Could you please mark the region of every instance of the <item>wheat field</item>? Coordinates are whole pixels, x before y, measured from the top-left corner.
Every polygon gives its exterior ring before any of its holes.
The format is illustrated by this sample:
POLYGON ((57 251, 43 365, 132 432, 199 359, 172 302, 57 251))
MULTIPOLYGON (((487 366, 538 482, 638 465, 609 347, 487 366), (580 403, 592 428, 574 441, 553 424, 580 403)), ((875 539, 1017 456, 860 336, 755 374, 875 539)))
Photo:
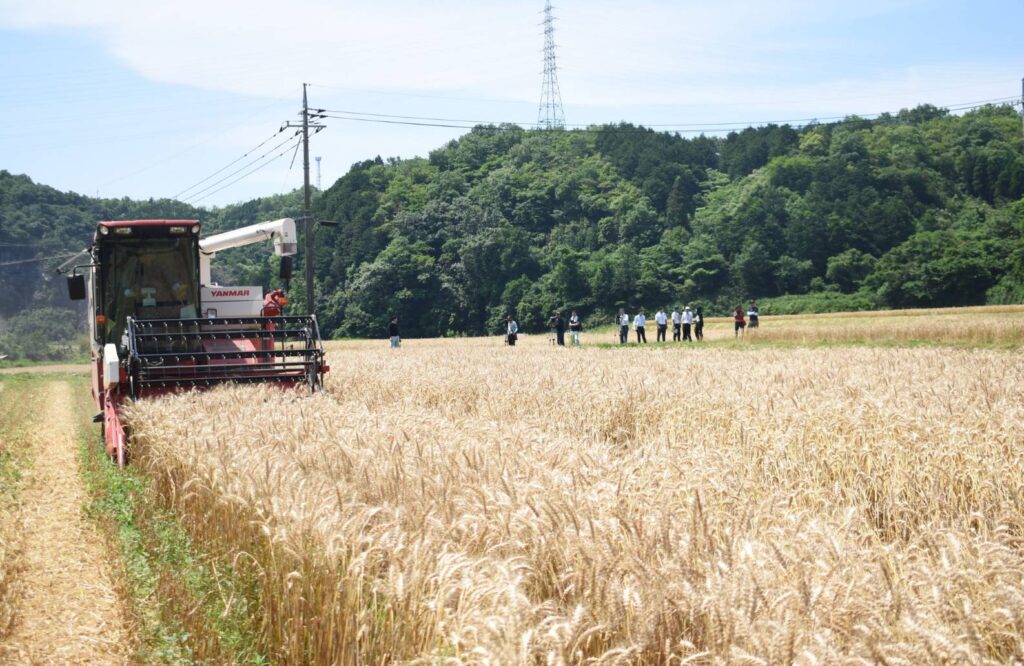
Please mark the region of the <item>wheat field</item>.
POLYGON ((239 386, 139 402, 130 411, 135 464, 155 479, 158 491, 203 548, 238 575, 252 577, 258 639, 273 661, 283 664, 707 664, 1004 663, 1024 659, 1024 357, 998 349, 857 347, 740 349, 704 347, 551 349, 541 335, 511 349, 496 339, 415 341, 390 351, 383 341, 333 344, 326 390, 316 396, 239 386))

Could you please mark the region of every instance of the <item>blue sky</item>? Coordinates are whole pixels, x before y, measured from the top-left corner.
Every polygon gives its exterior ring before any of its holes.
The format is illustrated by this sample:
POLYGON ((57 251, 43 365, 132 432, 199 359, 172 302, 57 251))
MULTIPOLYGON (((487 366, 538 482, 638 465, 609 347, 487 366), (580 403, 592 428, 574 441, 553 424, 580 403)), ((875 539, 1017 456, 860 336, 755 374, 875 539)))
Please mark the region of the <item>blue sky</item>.
MULTIPOLYGON (((27 174, 37 182, 89 195, 141 198, 176 196, 209 207, 292 190, 302 184, 301 164, 276 146, 287 132, 249 152, 298 115, 302 82, 309 82, 311 106, 368 113, 535 123, 542 71, 542 1, 463 0, 354 2, 346 0, 141 2, 137 0, 0 0, 0 169, 27 174), (232 185, 207 186, 269 151, 264 168, 232 185), (248 153, 244 158, 192 190, 186 189, 248 153)), ((854 3, 799 0, 740 2, 561 0, 556 2, 559 79, 568 124, 621 121, 693 129, 714 129, 736 123, 870 114, 928 103, 944 106, 1020 96, 1024 65, 1019 29, 1024 22, 1023 0, 973 1, 864 0, 854 3)), ((375 157, 423 155, 466 130, 327 119, 328 128, 311 141, 311 155, 320 157, 325 188, 355 161, 375 157)))

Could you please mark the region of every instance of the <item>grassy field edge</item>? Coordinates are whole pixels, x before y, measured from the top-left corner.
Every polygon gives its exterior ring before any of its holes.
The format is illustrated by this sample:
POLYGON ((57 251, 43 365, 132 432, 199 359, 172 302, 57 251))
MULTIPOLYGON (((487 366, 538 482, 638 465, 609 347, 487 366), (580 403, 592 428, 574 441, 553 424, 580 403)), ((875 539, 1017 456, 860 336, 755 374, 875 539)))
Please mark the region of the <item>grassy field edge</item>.
POLYGON ((79 452, 82 476, 91 499, 85 513, 100 525, 117 555, 115 579, 128 608, 136 636, 134 651, 137 663, 189 664, 220 663, 263 665, 270 663, 256 646, 256 635, 251 623, 247 600, 252 584, 234 575, 231 562, 219 562, 196 547, 173 514, 161 504, 150 479, 133 467, 120 470, 109 462, 100 444, 98 427, 89 422, 94 409, 84 382, 79 379, 77 404, 79 452))

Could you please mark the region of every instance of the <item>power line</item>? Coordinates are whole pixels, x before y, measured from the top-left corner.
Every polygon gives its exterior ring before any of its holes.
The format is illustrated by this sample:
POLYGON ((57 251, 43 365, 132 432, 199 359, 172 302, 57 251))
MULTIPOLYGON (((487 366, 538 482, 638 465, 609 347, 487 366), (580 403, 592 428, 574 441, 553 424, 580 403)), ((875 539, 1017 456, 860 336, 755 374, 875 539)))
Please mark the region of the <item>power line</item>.
MULTIPOLYGON (((293 148, 290 144, 282 151, 273 157, 267 160, 258 166, 243 174, 238 178, 227 183, 221 187, 212 191, 197 199, 190 199, 189 203, 195 204, 237 183, 260 170, 284 156, 293 148)), ((296 141, 296 145, 301 142, 299 140, 291 139, 296 141)))
MULTIPOLYGON (((363 116, 386 118, 431 121, 492 124, 502 124, 495 121, 473 119, 460 119, 399 115, 331 109, 318 109, 317 113, 336 113, 363 116)), ((533 123, 512 123, 520 125, 533 123)))
MULTIPOLYGON (((473 129, 479 127, 487 130, 487 126, 481 126, 422 122, 404 121, 380 119, 348 117, 325 114, 323 117, 344 120, 348 120, 360 122, 366 122, 383 124, 404 125, 411 126, 434 127, 465 129, 473 129)), ((494 129, 503 129, 505 128, 494 127, 494 129)), ((513 125, 516 123, 508 123, 513 125)))
MULTIPOLYGON (((198 201, 206 198, 205 196, 200 199, 196 199, 197 196, 206 192, 269 156, 278 148, 293 141, 296 135, 293 136, 275 145, 266 152, 204 188, 197 191, 185 199, 185 201, 198 201)), ((232 164, 236 163, 240 160, 235 160, 232 164)), ((223 167, 220 171, 224 171, 223 167)), ((238 181, 231 181, 233 183, 238 181)), ((214 191, 221 191, 219 189, 214 191)))
MULTIPOLYGON (((864 114, 848 114, 840 116, 788 119, 737 121, 715 121, 684 123, 636 123, 643 128, 695 128, 699 131, 726 131, 730 128, 772 124, 803 124, 826 121, 835 121, 856 117, 868 119, 881 116, 892 112, 879 112, 864 114)), ((390 114, 333 109, 318 109, 317 113, 345 114, 345 117, 332 115, 327 117, 339 119, 370 121, 367 118, 374 118, 419 121, 428 126, 449 127, 461 128, 459 125, 451 125, 447 123, 472 123, 471 128, 477 124, 492 125, 516 125, 526 128, 542 127, 542 123, 455 118, 431 117, 390 114), (431 126, 426 123, 444 123, 431 126), (359 116, 364 118, 346 117, 348 116, 359 116)), ((968 110, 989 104, 1017 102, 1018 97, 1012 96, 952 104, 940 107, 952 111, 968 110)), ((580 128, 592 127, 596 124, 566 123, 565 127, 580 128)))
POLYGON ((245 158, 250 154, 257 150, 280 134, 285 128, 281 128, 275 133, 247 151, 246 153, 189 187, 171 197, 172 199, 176 199, 187 192, 204 183, 245 158))
POLYGON ((45 261, 57 259, 62 259, 76 256, 81 253, 66 253, 58 255, 54 255, 46 257, 40 257, 29 259, 6 262, 0 263, 0 267, 11 266, 45 261))
MULTIPOLYGON (((458 124, 459 121, 443 122, 424 122, 409 120, 388 119, 379 117, 360 117, 323 114, 322 117, 349 121, 396 125, 446 128, 485 131, 506 131, 513 127, 519 129, 537 129, 542 126, 529 123, 518 123, 507 121, 476 125, 458 124)), ((723 123, 719 126, 696 127, 677 125, 640 125, 633 127, 619 127, 612 125, 593 124, 588 126, 576 125, 567 128, 571 131, 614 133, 643 133, 655 131, 657 127, 660 131, 681 134, 711 134, 737 131, 738 125, 723 123)), ((743 123, 747 128, 759 124, 789 124, 796 129, 823 121, 838 121, 849 118, 859 118, 876 122, 882 122, 883 114, 874 114, 874 118, 861 115, 856 115, 827 118, 817 118, 805 119, 802 124, 789 121, 774 121, 763 123, 743 123)), ((976 109, 986 105, 982 105, 947 108, 947 110, 964 111, 976 109)), ((904 122, 896 116, 891 116, 890 121, 904 122)))

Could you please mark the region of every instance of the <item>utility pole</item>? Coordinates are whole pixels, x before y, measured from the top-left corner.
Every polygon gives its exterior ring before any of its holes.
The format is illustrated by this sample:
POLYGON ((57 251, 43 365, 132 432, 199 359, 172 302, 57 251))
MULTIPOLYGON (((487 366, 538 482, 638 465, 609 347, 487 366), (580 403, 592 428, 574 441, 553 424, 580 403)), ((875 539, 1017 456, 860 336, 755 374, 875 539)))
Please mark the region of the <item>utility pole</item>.
MULTIPOLYGON (((303 217, 304 243, 304 277, 306 292, 306 313, 315 315, 314 246, 314 221, 311 214, 311 206, 309 150, 309 131, 312 127, 317 133, 326 126, 310 122, 310 111, 308 105, 307 88, 309 84, 303 83, 303 93, 302 120, 301 124, 286 123, 285 127, 301 127, 303 149, 304 189, 303 217)), ((312 117, 317 118, 322 118, 319 112, 312 117)))
POLYGON ((313 237, 313 223, 310 206, 309 140, 309 118, 307 92, 307 84, 303 83, 303 92, 302 133, 303 138, 304 174, 304 201, 303 210, 305 237, 304 265, 306 296, 306 310, 308 314, 315 314, 314 294, 313 259, 314 246, 313 237))

